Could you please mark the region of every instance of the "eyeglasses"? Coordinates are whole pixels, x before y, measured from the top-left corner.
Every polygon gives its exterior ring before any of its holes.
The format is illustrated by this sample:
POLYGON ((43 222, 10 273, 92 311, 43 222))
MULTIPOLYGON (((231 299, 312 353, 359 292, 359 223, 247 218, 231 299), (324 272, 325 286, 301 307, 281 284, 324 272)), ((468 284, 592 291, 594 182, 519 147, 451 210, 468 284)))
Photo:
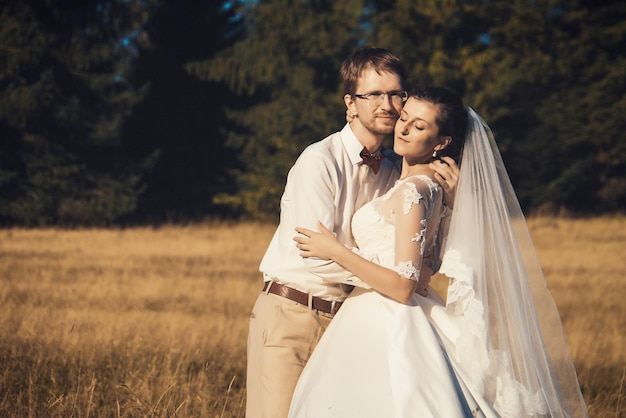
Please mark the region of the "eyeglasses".
POLYGON ((391 91, 386 93, 382 92, 374 92, 362 94, 354 94, 355 97, 369 101, 368 102, 369 106, 373 108, 378 106, 384 101, 384 97, 387 96, 392 104, 398 107, 408 100, 408 93, 405 91, 391 91))

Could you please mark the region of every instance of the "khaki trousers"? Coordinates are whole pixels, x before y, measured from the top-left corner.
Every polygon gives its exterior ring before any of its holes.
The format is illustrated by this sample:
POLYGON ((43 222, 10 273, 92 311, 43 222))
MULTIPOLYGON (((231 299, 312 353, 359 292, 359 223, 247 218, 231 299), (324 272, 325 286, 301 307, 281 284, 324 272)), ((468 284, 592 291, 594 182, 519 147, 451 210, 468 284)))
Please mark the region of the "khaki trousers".
POLYGON ((246 418, 287 418, 292 396, 298 379, 313 350, 330 322, 332 315, 312 310, 307 307, 280 296, 262 293, 258 297, 251 313, 249 328, 247 355, 247 389, 246 418))

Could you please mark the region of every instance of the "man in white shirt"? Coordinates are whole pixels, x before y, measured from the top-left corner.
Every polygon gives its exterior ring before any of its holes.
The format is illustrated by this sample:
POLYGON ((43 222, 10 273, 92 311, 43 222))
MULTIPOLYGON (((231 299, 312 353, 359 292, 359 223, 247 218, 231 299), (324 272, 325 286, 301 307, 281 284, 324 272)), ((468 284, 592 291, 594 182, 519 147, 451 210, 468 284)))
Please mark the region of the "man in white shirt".
POLYGON ((296 226, 317 230, 316 222, 320 221, 348 246, 354 246, 350 223, 354 212, 365 203, 385 193, 399 177, 399 170, 390 151, 381 150, 382 142, 392 134, 407 94, 404 90, 406 72, 399 59, 387 51, 379 48, 361 48, 344 62, 341 69, 345 92, 344 99, 351 121, 341 130, 306 148, 290 170, 281 203, 280 222, 260 266, 264 279, 264 285, 251 314, 248 342, 247 397, 246 418, 281 418, 287 416, 292 394, 301 371, 331 319, 347 295, 341 282, 347 282, 352 275, 334 262, 301 257, 293 239, 296 226))

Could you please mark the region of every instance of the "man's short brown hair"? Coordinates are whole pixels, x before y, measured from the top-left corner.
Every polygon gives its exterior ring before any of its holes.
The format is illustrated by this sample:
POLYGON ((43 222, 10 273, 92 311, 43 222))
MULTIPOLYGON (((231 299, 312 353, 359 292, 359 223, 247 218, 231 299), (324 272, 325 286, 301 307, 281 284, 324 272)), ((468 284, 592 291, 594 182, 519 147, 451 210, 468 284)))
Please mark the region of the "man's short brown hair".
POLYGON ((344 94, 348 94, 352 95, 356 94, 357 82, 364 70, 373 69, 379 74, 385 72, 397 74, 400 79, 400 83, 404 87, 406 79, 406 70, 400 59, 385 49, 373 47, 363 47, 358 49, 349 57, 343 63, 340 72, 344 86, 344 94))

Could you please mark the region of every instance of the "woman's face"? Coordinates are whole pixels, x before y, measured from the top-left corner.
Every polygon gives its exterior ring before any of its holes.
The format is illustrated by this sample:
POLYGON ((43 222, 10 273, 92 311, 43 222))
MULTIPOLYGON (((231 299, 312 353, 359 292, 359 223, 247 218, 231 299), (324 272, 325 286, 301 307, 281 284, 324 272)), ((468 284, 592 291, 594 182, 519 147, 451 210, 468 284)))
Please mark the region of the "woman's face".
POLYGON ((400 114, 400 116, 395 126, 394 137, 394 149, 395 153, 404 157, 408 162, 419 163, 427 163, 431 158, 436 146, 443 143, 438 134, 439 130, 436 121, 438 109, 431 103, 410 97, 405 104, 400 114))

